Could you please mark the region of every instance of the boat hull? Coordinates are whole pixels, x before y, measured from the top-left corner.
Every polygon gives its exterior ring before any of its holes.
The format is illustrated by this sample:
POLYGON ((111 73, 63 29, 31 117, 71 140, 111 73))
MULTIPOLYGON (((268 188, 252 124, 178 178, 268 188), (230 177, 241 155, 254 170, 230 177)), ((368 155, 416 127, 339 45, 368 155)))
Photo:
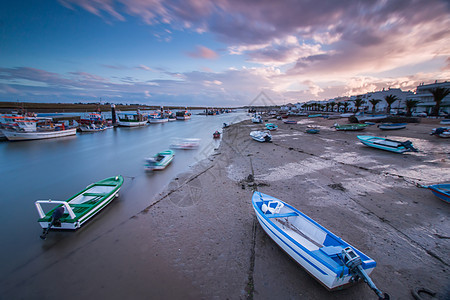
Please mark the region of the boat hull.
POLYGON ((119 126, 124 127, 135 127, 144 126, 146 125, 148 121, 146 120, 144 121, 119 121, 118 124, 119 126))
POLYGON ((402 123, 398 124, 382 124, 378 125, 378 128, 381 130, 397 130, 406 128, 406 125, 408 124, 402 123))
POLYGON ((361 143, 370 147, 371 147, 392 152, 397 153, 403 153, 409 151, 411 151, 411 149, 401 145, 401 142, 395 141, 390 140, 378 137, 370 136, 357 136, 361 143))
POLYGON ((269 132, 253 131, 250 134, 251 137, 255 140, 259 142, 270 142, 272 138, 272 137, 269 132))
POLYGON ((158 119, 159 118, 155 118, 153 119, 149 119, 148 122, 152 124, 164 123, 169 121, 169 119, 168 118, 158 119))
POLYGON ((428 186, 428 187, 433 193, 436 196, 440 199, 448 203, 450 203, 450 184, 439 184, 435 185, 428 186))
POLYGON ((76 135, 76 128, 72 128, 70 129, 63 130, 57 131, 27 132, 23 132, 12 130, 2 130, 3 133, 8 140, 13 141, 36 140, 43 139, 47 139, 76 135))

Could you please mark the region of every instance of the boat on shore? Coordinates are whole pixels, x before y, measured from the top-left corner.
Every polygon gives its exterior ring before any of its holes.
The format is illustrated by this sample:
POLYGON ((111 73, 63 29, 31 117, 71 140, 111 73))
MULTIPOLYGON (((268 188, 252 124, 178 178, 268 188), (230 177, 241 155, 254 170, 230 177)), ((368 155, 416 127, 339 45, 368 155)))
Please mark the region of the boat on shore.
POLYGON ((445 183, 447 184, 438 184, 426 186, 420 186, 431 190, 435 196, 436 196, 440 199, 448 203, 450 203, 450 183, 445 183))
POLYGON ((255 140, 259 142, 270 142, 272 139, 272 137, 269 131, 252 131, 251 133, 250 131, 250 136, 255 140))
POLYGON ((383 124, 379 124, 378 127, 381 130, 395 130, 402 129, 406 128, 407 123, 381 123, 383 124))
POLYGON ((44 240, 50 229, 65 229, 74 230, 79 228, 92 217, 109 204, 117 195, 124 181, 123 176, 119 175, 114 177, 110 177, 91 184, 84 189, 67 200, 63 201, 55 200, 38 200, 35 203, 39 216, 38 222, 44 230, 42 237, 44 240), (46 213, 44 212, 43 205, 54 205, 53 209, 46 213))
POLYGON ((162 170, 166 168, 172 161, 174 157, 175 154, 173 150, 168 150, 157 153, 155 156, 147 158, 146 159, 145 169, 148 171, 162 170))
POLYGON ((288 124, 297 124, 297 121, 293 120, 283 120, 283 123, 288 124))
POLYGON ((340 125, 336 123, 334 126, 337 131, 359 131, 363 130, 370 125, 366 124, 361 124, 357 123, 340 125))
POLYGON ((305 131, 306 133, 311 134, 317 134, 321 131, 319 129, 315 128, 307 128, 305 131))
POLYGON ((312 118, 321 117, 324 115, 320 114, 312 114, 307 116, 309 117, 307 118, 312 118))
POLYGON ((372 114, 366 114, 362 112, 358 112, 360 113, 356 113, 356 114, 349 117, 349 121, 352 122, 354 116, 356 118, 358 122, 373 121, 380 121, 387 118, 389 116, 385 114, 378 115, 372 114))
POLYGON ((441 127, 437 128, 433 128, 430 134, 431 135, 435 135, 442 138, 450 138, 450 127, 441 127))
POLYGON ((137 113, 119 113, 118 116, 118 125, 124 127, 134 127, 145 126, 148 122, 148 118, 147 116, 142 114, 138 111, 137 113))
POLYGON ((358 139, 364 144, 370 147, 376 148, 397 153, 403 153, 409 151, 419 152, 416 148, 415 149, 410 141, 402 142, 385 138, 372 136, 357 136, 358 139))
POLYGON ((252 120, 252 123, 262 123, 262 117, 259 115, 254 115, 251 120, 252 120))
POLYGON ((445 125, 450 125, 450 119, 444 119, 440 121, 440 124, 445 125))
MULTIPOLYGON (((375 293, 383 300, 383 293, 376 288, 369 276, 376 266, 376 262, 371 258, 336 235, 294 207, 276 198, 256 191, 252 197, 252 205, 259 223, 263 229, 283 251, 287 254, 328 290, 338 290, 357 282, 361 278, 366 281, 375 293)), ((385 300, 390 296, 384 294, 385 300)))
POLYGON ((270 123, 266 123, 265 126, 268 130, 273 131, 273 130, 277 130, 278 126, 276 124, 270 123))

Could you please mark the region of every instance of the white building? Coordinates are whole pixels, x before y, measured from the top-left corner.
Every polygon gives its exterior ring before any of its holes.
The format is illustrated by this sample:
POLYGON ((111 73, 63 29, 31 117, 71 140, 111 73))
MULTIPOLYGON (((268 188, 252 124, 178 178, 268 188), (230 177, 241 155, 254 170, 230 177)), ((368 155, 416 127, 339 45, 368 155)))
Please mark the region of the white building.
MULTIPOLYGON (((399 100, 395 101, 391 106, 391 112, 403 111, 406 110, 406 103, 405 105, 406 100, 411 98, 415 94, 410 91, 405 92, 398 88, 389 88, 386 90, 384 89, 381 91, 370 92, 362 95, 352 96, 350 100, 354 100, 357 98, 361 98, 365 102, 360 108, 361 111, 366 110, 364 111, 371 112, 372 110, 372 105, 369 100, 380 99, 378 100, 382 100, 376 104, 375 108, 375 112, 386 112, 388 104, 385 100, 385 97, 391 95, 396 96, 399 100)), ((351 107, 354 108, 354 105, 352 101, 351 107)))
MULTIPOLYGON (((445 88, 450 89, 450 82, 446 81, 445 82, 429 84, 426 85, 424 84, 419 85, 416 90, 416 93, 407 98, 419 101, 415 110, 415 111, 420 112, 426 112, 427 114, 431 114, 434 106, 436 104, 434 100, 433 96, 430 91, 435 88, 445 88)), ((450 95, 447 95, 441 102, 440 111, 449 114, 450 112, 450 95)))

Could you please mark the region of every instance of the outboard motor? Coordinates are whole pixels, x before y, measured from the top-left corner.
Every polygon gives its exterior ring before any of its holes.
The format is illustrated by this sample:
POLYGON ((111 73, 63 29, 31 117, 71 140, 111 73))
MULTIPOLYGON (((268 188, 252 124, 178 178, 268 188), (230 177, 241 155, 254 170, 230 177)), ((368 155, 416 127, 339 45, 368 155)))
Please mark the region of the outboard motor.
POLYGON ((51 221, 46 229, 44 229, 42 234, 40 237, 40 238, 45 240, 48 233, 52 226, 57 227, 61 227, 61 220, 60 220, 63 215, 65 210, 63 206, 59 206, 61 207, 57 207, 52 214, 51 221))
POLYGON ((412 142, 408 140, 409 141, 406 141, 402 143, 401 143, 405 148, 409 149, 414 152, 418 152, 418 150, 417 149, 413 147, 412 142))
POLYGON ((375 285, 371 279, 367 274, 362 267, 362 262, 360 257, 350 246, 342 250, 342 255, 344 264, 349 268, 350 272, 353 276, 352 278, 355 282, 361 277, 377 295, 379 299, 389 300, 390 296, 385 293, 383 294, 375 285))

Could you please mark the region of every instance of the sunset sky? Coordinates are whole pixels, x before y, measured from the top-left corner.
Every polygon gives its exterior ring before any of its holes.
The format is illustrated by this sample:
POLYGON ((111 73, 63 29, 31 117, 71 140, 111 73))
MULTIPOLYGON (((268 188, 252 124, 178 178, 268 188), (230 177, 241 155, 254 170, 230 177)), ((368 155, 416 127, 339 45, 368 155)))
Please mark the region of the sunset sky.
POLYGON ((443 0, 391 1, 315 0, 213 0, 79 0, 31 1, 3 0, 0 4, 0 101, 55 102, 91 102, 140 103, 154 105, 183 105, 238 106, 250 104, 262 91, 276 104, 301 102, 358 94, 390 87, 413 90, 419 83, 450 80, 450 2, 443 0))

